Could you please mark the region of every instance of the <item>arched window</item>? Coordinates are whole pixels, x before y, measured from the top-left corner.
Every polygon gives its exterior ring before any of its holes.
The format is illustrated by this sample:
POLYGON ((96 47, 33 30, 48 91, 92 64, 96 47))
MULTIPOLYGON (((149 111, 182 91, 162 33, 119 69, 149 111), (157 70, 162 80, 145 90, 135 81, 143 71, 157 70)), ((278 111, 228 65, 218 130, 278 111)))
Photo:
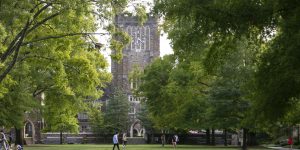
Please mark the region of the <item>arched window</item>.
POLYGON ((25 137, 32 137, 33 129, 33 127, 31 123, 29 122, 28 121, 25 125, 25 137))

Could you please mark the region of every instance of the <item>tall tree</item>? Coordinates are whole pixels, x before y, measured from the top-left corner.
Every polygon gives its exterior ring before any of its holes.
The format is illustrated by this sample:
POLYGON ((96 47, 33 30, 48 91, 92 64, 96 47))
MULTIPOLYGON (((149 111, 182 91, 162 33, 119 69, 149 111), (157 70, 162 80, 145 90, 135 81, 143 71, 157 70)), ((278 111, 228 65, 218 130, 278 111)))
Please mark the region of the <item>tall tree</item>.
POLYGON ((207 55, 208 70, 212 70, 220 64, 222 64, 223 59, 228 53, 227 48, 218 49, 225 46, 230 47, 233 41, 246 37, 255 41, 256 39, 256 44, 262 46, 264 54, 259 59, 260 64, 255 77, 256 87, 252 89, 256 89, 255 106, 261 114, 261 120, 273 122, 282 118, 290 111, 294 103, 296 103, 299 97, 299 86, 298 82, 299 62, 299 44, 296 42, 299 38, 299 29, 297 23, 299 20, 299 1, 293 0, 288 1, 274 0, 255 0, 251 1, 243 0, 238 0, 212 1, 206 0, 202 1, 186 0, 187 1, 173 0, 168 1, 162 0, 156 0, 156 11, 165 18, 164 26, 173 44, 175 54, 182 59, 187 59, 187 56, 197 55, 207 55), (201 48, 204 44, 208 46, 208 49, 201 48), (208 57, 215 53, 217 57, 208 57))
POLYGON ((127 131, 129 125, 128 120, 129 120, 128 116, 129 110, 129 102, 126 94, 122 89, 116 88, 111 95, 108 101, 107 100, 106 110, 104 116, 104 125, 106 129, 106 132, 113 133, 115 132, 113 131, 127 131))
POLYGON ((101 133, 104 129, 104 116, 101 109, 102 104, 96 103, 92 103, 88 106, 87 110, 89 118, 89 121, 92 131, 96 133, 101 133))
POLYGON ((239 130, 242 128, 247 128, 254 129, 255 125, 254 121, 247 124, 245 120, 249 120, 254 118, 248 116, 254 114, 249 114, 251 107, 251 102, 247 88, 248 84, 253 82, 253 77, 254 71, 256 67, 255 63, 256 63, 255 59, 259 49, 260 48, 252 44, 254 43, 245 40, 241 41, 237 41, 232 51, 228 56, 224 58, 224 63, 217 68, 215 79, 209 91, 210 113, 210 120, 212 120, 211 124, 215 127, 219 129, 232 130, 239 130), (250 46, 252 51, 248 50, 250 46))
POLYGON ((157 59, 145 69, 144 75, 142 77, 142 81, 143 81, 139 90, 146 99, 145 101, 149 110, 151 118, 155 125, 159 129, 199 129, 204 126, 206 118, 205 119, 206 105, 205 96, 208 85, 205 83, 206 77, 201 70, 202 69, 197 62, 178 62, 173 55, 166 56, 162 59, 157 59))
POLYGON ((68 1, 62 0, 31 0, 27 1, 9 0, 0 0, 0 103, 3 108, 0 112, 0 126, 15 126, 19 128, 23 127, 23 113, 35 109, 40 109, 46 120, 47 124, 47 130, 58 131, 65 131, 78 132, 78 127, 76 117, 77 113, 82 110, 83 100, 87 99, 92 100, 99 98, 103 93, 102 89, 111 78, 111 74, 106 71, 108 64, 99 49, 102 45, 97 42, 95 35, 102 37, 109 35, 109 47, 117 52, 112 54, 112 58, 120 59, 122 57, 121 52, 126 43, 130 41, 129 36, 125 33, 113 26, 114 19, 115 15, 123 11, 128 4, 128 0, 110 0, 106 1, 96 0, 72 0, 68 1), (40 101, 35 98, 43 93, 46 96, 42 106, 40 101), (97 32, 97 28, 102 28, 102 33, 97 32))
MULTIPOLYGON (((0 64, 0 98, 6 109, 0 112, 1 120, 1 124, 6 126, 13 125, 21 127, 22 119, 8 119, 33 108, 31 103, 37 103, 34 98, 40 94, 45 92, 47 99, 44 103, 49 111, 64 113, 66 108, 73 108, 72 114, 67 115, 74 118, 79 106, 80 101, 88 97, 96 99, 102 94, 102 90, 96 90, 104 86, 104 82, 110 81, 110 74, 106 71, 107 63, 104 57, 94 45, 94 34, 101 35, 111 33, 124 37, 122 41, 114 41, 119 43, 119 48, 122 48, 122 43, 128 42, 128 37, 118 31, 108 28, 108 32, 102 33, 96 33, 96 19, 103 20, 100 25, 104 25, 104 19, 107 18, 108 22, 112 22, 114 14, 120 11, 123 6, 127 6, 125 1, 116 1, 113 4, 108 1, 87 1, 83 3, 77 0, 67 1, 56 0, 54 1, 41 1, 37 0, 27 1, 12 1, 2 0, 0 3, 0 22, 1 29, 0 64), (15 112, 8 110, 19 107, 15 112), (77 103, 69 107, 70 102, 77 103), (96 11, 95 7, 99 8, 96 11)), ((118 50, 115 46, 117 44, 111 44, 111 47, 118 50)), ((48 123, 51 124, 50 119, 48 123)))
POLYGON ((169 128, 169 122, 171 118, 166 117, 166 115, 170 109, 173 109, 169 106, 169 102, 171 101, 170 97, 166 94, 165 89, 168 83, 168 80, 170 75, 169 74, 172 69, 174 65, 174 60, 175 59, 170 56, 164 56, 164 58, 163 59, 159 58, 154 61, 153 63, 146 67, 144 73, 141 78, 142 79, 142 83, 139 88, 140 93, 141 92, 142 96, 146 98, 146 102, 147 108, 150 112, 150 115, 158 129, 169 128))
POLYGON ((148 139, 147 140, 148 143, 152 143, 154 141, 154 137, 155 131, 157 131, 154 124, 153 120, 151 118, 151 114, 145 102, 142 101, 141 103, 141 107, 140 110, 137 115, 137 120, 138 118, 141 122, 141 123, 145 129, 146 130, 146 134, 148 139), (150 135, 151 138, 149 138, 150 135))

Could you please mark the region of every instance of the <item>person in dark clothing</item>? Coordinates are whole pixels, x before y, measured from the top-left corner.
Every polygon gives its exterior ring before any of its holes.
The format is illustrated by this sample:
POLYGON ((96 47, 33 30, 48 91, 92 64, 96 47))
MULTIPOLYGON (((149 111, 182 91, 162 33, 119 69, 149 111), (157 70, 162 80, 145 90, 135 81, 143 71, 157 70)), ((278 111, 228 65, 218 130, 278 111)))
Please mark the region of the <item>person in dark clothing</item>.
POLYGON ((165 135, 163 133, 161 136, 161 141, 162 147, 164 147, 166 139, 165 140, 165 135))

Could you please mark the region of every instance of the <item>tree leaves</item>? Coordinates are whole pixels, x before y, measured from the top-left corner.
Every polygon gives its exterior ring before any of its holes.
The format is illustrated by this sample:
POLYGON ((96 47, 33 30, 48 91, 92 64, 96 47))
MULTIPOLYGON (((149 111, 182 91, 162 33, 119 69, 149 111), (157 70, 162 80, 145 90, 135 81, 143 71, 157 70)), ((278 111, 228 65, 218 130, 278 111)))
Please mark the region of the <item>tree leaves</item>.
MULTIPOLYGON (((299 45, 297 41, 299 40, 299 8, 298 1, 286 1, 256 0, 252 1, 240 0, 210 1, 206 0, 202 1, 186 0, 188 1, 172 0, 168 1, 158 0, 155 7, 156 13, 164 17, 165 21, 164 26, 165 32, 169 33, 169 38, 171 39, 176 57, 184 61, 192 59, 202 61, 206 68, 209 74, 214 75, 227 60, 226 58, 236 51, 245 51, 244 55, 251 55, 253 60, 246 60, 245 64, 252 66, 245 71, 255 71, 256 76, 250 75, 245 75, 254 83, 247 88, 247 86, 245 91, 250 91, 246 97, 251 97, 253 104, 253 109, 259 112, 262 117, 262 121, 268 121, 272 122, 281 120, 290 110, 299 97, 298 70, 299 57, 298 53, 299 45), (234 47, 240 43, 237 42, 244 42, 246 47, 242 49, 237 49, 234 47)), ((239 64, 235 64, 233 67, 239 64)))
POLYGON ((116 88, 113 93, 109 99, 107 103, 106 110, 104 116, 104 126, 105 132, 112 133, 116 131, 126 131, 128 127, 128 123, 129 119, 128 117, 129 109, 129 104, 127 96, 125 92, 121 89, 116 88))
MULTIPOLYGON (((78 128, 76 116, 78 112, 84 110, 80 107, 84 106, 83 100, 90 99, 97 99, 103 94, 102 90, 111 79, 111 75, 106 70, 108 64, 103 56, 93 43, 95 32, 97 28, 96 23, 96 18, 111 21, 113 18, 106 16, 113 6, 110 1, 85 1, 84 3, 80 0, 63 1, 59 0, 49 1, 1 1, 0 18, 1 25, 0 26, 0 58, 1 56, 0 73, 2 76, 0 87, 0 102, 6 107, 0 112, 0 117, 3 119, 0 125, 22 127, 24 112, 39 109, 48 124, 47 130, 60 131, 62 128, 64 131, 77 132, 78 128), (110 6, 97 12, 98 16, 94 16, 95 4, 110 6), (44 102, 45 106, 38 108, 40 100, 35 99, 41 94, 45 94, 44 102), (15 119, 11 119, 7 116, 15 117, 15 119), (12 107, 16 110, 10 111, 12 107)), ((102 33, 96 35, 105 35, 102 33)))

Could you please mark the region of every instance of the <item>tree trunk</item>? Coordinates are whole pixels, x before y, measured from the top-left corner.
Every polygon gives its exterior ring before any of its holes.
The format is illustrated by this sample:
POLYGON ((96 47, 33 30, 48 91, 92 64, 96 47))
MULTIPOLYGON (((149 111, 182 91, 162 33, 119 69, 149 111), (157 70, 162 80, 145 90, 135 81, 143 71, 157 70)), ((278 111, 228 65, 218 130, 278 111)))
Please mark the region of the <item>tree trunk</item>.
POLYGON ((248 132, 248 140, 247 141, 249 146, 253 146, 258 145, 256 138, 256 133, 254 132, 248 132))
POLYGON ((227 131, 228 130, 224 129, 224 146, 225 146, 229 145, 227 143, 227 131))
POLYGON ((60 132, 60 144, 63 144, 63 136, 61 135, 63 135, 61 130, 60 132))
POLYGON ((211 145, 215 145, 216 144, 215 141, 215 129, 212 129, 212 134, 211 141, 211 145))
POLYGON ((16 137, 15 144, 18 145, 24 145, 24 140, 22 132, 22 130, 20 129, 15 128, 15 139, 16 137))
POLYGON ((243 128, 243 141, 242 150, 247 150, 247 138, 248 130, 249 129, 243 128))
POLYGON ((206 144, 209 145, 210 145, 210 129, 206 129, 206 144))

